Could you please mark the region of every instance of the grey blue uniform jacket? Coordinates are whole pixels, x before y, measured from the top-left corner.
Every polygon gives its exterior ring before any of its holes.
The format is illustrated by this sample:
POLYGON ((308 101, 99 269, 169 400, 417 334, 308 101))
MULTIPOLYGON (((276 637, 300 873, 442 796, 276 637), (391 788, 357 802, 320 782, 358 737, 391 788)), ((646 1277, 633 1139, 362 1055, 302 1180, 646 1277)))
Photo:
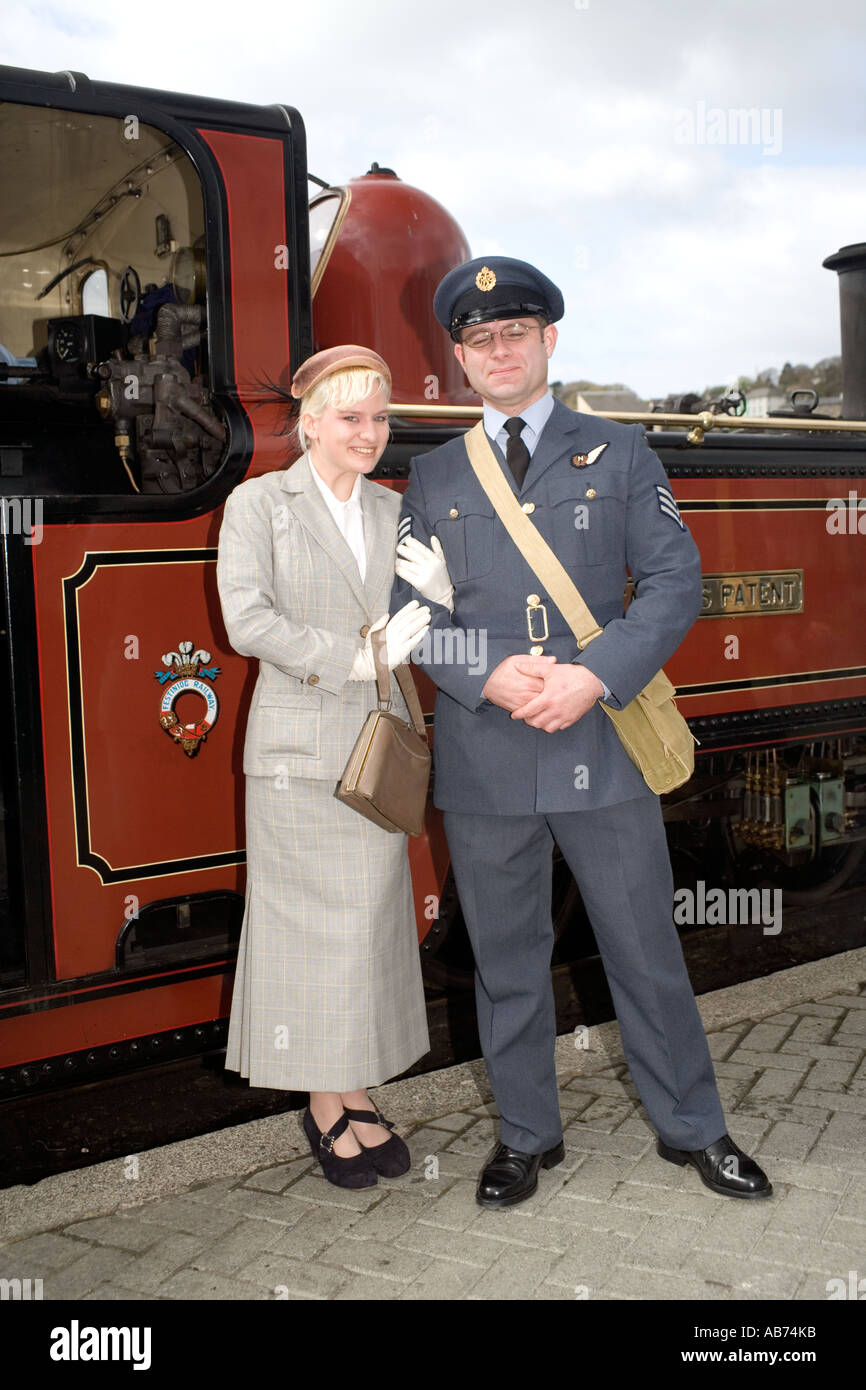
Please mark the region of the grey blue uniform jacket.
MULTIPOLYGON (((539 644, 560 662, 578 662, 594 672, 611 692, 610 705, 624 708, 672 654, 696 618, 701 604, 700 560, 694 541, 681 520, 664 470, 642 429, 571 411, 557 400, 534 450, 522 487, 518 491, 497 447, 493 448, 522 504, 532 504, 531 519, 569 573, 603 632, 580 652, 567 623, 510 538, 471 469, 461 436, 414 460, 401 514, 400 536, 410 533, 427 545, 434 533, 442 544, 454 588, 454 614, 433 603, 431 631, 413 656, 438 687, 435 715, 435 804, 445 810, 491 814, 519 814, 589 809, 652 794, 621 746, 611 721, 598 704, 568 729, 549 734, 515 719, 481 695, 489 674, 507 656, 531 651, 526 612, 528 596, 537 595, 546 607, 549 637, 539 644), (628 569, 638 588, 626 613, 622 605, 628 569), (574 456, 591 456, 585 467, 571 463, 574 456)), ((390 611, 419 594, 403 581, 396 580, 390 611)))

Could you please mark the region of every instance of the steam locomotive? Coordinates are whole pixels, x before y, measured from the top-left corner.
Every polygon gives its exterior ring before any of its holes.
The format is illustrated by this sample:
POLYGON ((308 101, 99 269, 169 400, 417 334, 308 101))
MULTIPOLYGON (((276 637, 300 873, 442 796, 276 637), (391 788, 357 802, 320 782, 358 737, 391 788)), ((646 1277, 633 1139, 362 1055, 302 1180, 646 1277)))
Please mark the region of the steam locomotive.
MULTIPOLYGON (((3 835, 0 845, 0 1098, 215 1048, 224 1038, 244 889, 242 739, 255 671, 226 641, 214 578, 222 502, 242 478, 287 465, 284 409, 273 392, 312 351, 349 340, 375 346, 394 368, 393 439, 376 473, 384 486, 405 487, 409 459, 466 427, 479 411, 430 307, 440 277, 471 254, 460 229, 442 205, 380 166, 338 188, 308 175, 303 122, 294 108, 219 101, 5 67, 0 73, 0 494, 2 555, 0 675, 3 835)), ((664 803, 672 842, 729 878, 780 885, 794 902, 832 893, 852 875, 866 847, 866 634, 860 560, 866 541, 866 388, 862 337, 866 245, 829 258, 842 287, 845 421, 803 416, 751 421, 712 409, 645 419, 704 560, 704 612, 667 668, 700 746, 694 778, 664 803)), ((410 842, 419 942, 432 979, 458 916, 439 815, 430 804, 424 833, 410 842)), ((433 687, 418 673, 422 704, 432 725, 433 687)))

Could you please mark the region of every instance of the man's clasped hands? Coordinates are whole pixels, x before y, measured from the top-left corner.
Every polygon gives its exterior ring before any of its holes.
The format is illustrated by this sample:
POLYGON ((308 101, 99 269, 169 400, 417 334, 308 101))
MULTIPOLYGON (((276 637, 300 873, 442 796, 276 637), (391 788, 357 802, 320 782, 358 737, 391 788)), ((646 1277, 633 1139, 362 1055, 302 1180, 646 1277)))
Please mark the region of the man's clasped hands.
MULTIPOLYGON (((483 689, 483 695, 492 703, 510 712, 512 719, 522 719, 529 725, 550 733, 566 728, 578 721, 604 692, 602 682, 591 672, 582 666, 569 663, 558 663, 553 655, 537 657, 518 653, 503 660, 492 672, 483 689)), ((433 535, 429 548, 412 536, 403 539, 397 547, 396 573, 421 592, 426 599, 453 610, 453 589, 439 538, 433 535)))
POLYGON ((518 654, 507 658, 496 667, 483 688, 483 694, 492 703, 511 712, 512 719, 522 719, 531 726, 550 733, 566 728, 579 720, 603 694, 604 688, 601 681, 591 671, 579 665, 557 662, 553 654, 536 657, 518 654))

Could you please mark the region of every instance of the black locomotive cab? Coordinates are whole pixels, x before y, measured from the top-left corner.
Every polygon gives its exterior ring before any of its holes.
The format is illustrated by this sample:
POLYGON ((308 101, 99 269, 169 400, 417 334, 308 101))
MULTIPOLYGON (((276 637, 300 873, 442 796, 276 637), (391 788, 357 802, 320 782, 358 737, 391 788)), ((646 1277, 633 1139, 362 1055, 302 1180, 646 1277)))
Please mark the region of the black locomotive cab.
POLYGON ((216 471, 226 432, 213 407, 209 386, 204 203, 199 178, 189 155, 167 134, 130 113, 125 118, 6 101, 0 108, 0 157, 4 170, 4 196, 0 210, 0 444, 4 493, 34 496, 175 493, 194 489, 216 471))

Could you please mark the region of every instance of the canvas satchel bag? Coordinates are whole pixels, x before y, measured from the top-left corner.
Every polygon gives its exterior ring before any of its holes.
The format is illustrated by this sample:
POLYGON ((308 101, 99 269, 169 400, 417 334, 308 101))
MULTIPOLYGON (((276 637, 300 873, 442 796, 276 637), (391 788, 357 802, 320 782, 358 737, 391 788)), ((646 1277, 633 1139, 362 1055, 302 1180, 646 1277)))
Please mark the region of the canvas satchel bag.
POLYGON ((411 723, 407 724, 391 711, 389 671, 384 660, 385 641, 383 631, 372 633, 372 646, 377 682, 378 708, 369 713, 348 760, 335 794, 344 803, 387 831, 417 835, 423 830, 431 760, 423 717, 414 682, 408 665, 396 667, 394 673, 409 710, 411 723))
MULTIPOLYGON (((690 779, 694 769, 694 748, 696 741, 674 701, 675 688, 661 669, 625 708, 618 711, 599 700, 601 707, 612 722, 625 751, 642 774, 649 788, 657 794, 672 791, 690 779)), ((562 613, 574 633, 579 651, 602 632, 564 567, 519 504, 493 452, 483 426, 482 420, 464 435, 468 458, 477 478, 512 539, 562 613)))

